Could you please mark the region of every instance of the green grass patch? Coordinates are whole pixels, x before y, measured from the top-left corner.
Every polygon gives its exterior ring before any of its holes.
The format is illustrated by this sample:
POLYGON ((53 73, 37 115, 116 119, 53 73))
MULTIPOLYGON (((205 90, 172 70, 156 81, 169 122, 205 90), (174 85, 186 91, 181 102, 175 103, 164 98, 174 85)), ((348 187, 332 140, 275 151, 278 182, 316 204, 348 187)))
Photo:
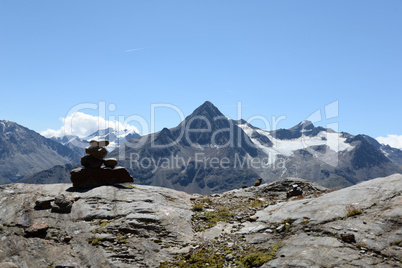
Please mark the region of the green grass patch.
POLYGON ((197 212, 203 211, 204 207, 202 204, 194 204, 193 207, 194 208, 191 210, 195 211, 199 211, 197 212))
POLYGON ((92 230, 93 235, 94 234, 99 233, 99 234, 103 233, 107 233, 109 231, 105 228, 99 228, 92 230))
POLYGON ((241 268, 258 267, 271 260, 276 258, 276 254, 280 246, 275 244, 269 248, 256 248, 252 247, 240 248, 241 247, 230 248, 225 245, 214 243, 207 244, 199 244, 196 248, 191 250, 189 254, 181 255, 176 256, 176 260, 172 262, 164 262, 160 264, 160 268, 179 268, 183 267, 200 268, 207 268, 236 267, 241 268), (226 258, 226 254, 232 254, 234 258, 229 261, 226 258))
POLYGON ((105 239, 99 238, 90 238, 88 241, 88 243, 92 244, 93 246, 97 246, 101 244, 101 242, 105 239))
POLYGON ((121 186, 125 187, 123 188, 132 189, 139 189, 137 187, 131 184, 122 184, 121 186))
POLYGON ((353 205, 350 205, 346 206, 346 208, 347 213, 346 217, 351 217, 353 216, 362 214, 362 209, 357 208, 353 205))
POLYGON ((201 199, 201 202, 209 204, 212 204, 213 203, 211 199, 209 198, 203 198, 205 199, 201 199))
POLYGON ((256 251, 258 252, 253 252, 243 256, 236 261, 236 265, 240 268, 245 268, 258 267, 271 260, 276 258, 276 254, 280 246, 275 244, 271 247, 270 251, 266 252, 262 252, 256 251))
POLYGON ((232 217, 234 217, 235 214, 229 212, 229 209, 219 209, 217 210, 211 211, 207 211, 204 216, 205 216, 206 222, 208 227, 211 228, 215 226, 219 221, 226 222, 230 221, 232 217))

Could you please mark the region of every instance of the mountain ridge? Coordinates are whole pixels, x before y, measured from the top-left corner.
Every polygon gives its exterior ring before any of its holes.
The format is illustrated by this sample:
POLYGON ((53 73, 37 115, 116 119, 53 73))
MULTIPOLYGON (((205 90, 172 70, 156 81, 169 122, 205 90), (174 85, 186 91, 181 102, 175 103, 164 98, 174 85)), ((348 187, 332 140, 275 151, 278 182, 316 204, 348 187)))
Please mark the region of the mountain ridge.
POLYGON ((33 131, 14 122, 5 120, 0 120, 0 175, 3 179, 0 184, 15 182, 27 175, 62 164, 79 162, 80 156, 75 152, 55 141, 48 139, 33 131))
MULTIPOLYGON (((327 187, 334 188, 351 186, 361 181, 401 172, 402 151, 380 144, 367 135, 352 135, 345 132, 338 133, 328 128, 317 126, 306 120, 288 129, 281 129, 269 131, 260 129, 242 120, 232 120, 226 117, 211 102, 207 101, 198 107, 177 126, 169 129, 165 128, 158 132, 140 136, 129 140, 108 155, 117 158, 121 166, 127 168, 138 184, 161 186, 192 193, 210 194, 253 185, 255 180, 260 177, 266 182, 272 182, 287 177, 299 177, 314 181, 327 187)), ((42 183, 46 181, 43 176, 48 177, 49 181, 68 182, 69 173, 59 168, 52 168, 45 172, 32 175, 25 181, 42 183)))
POLYGON ((134 131, 126 131, 128 130, 119 131, 110 127, 105 129, 99 129, 87 136, 83 138, 73 135, 66 135, 59 137, 50 137, 50 139, 54 140, 66 146, 80 154, 85 153, 85 149, 88 145, 88 141, 95 139, 104 139, 109 141, 108 150, 113 151, 117 147, 126 142, 127 140, 135 138, 141 136, 134 131))

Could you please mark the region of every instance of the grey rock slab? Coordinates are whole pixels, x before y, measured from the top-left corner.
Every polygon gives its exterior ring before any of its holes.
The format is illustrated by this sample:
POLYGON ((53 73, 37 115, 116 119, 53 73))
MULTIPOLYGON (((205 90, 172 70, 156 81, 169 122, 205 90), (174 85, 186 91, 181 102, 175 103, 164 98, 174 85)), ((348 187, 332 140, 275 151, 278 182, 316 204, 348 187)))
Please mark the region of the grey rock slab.
POLYGON ((400 260, 402 257, 402 251, 400 250, 394 252, 391 245, 397 241, 402 241, 402 215, 401 211, 402 203, 402 196, 394 196, 386 201, 378 202, 375 206, 365 209, 363 214, 327 223, 319 227, 323 230, 340 235, 347 232, 350 232, 354 234, 357 243, 371 250, 381 252, 385 255, 392 256, 397 256, 400 260))
POLYGON ((244 222, 243 224, 244 226, 236 233, 242 234, 246 234, 262 232, 270 228, 269 226, 260 222, 244 222))
POLYGON ((161 244, 154 242, 159 239, 164 243, 170 243, 174 245, 186 245, 193 241, 195 235, 191 227, 192 205, 188 194, 165 188, 148 186, 136 186, 132 188, 127 188, 123 186, 106 186, 85 190, 73 190, 71 184, 53 184, 45 185, 11 184, 0 187, 0 226, 4 228, 1 233, 0 252, 0 260, 10 260, 22 267, 22 262, 29 263, 31 267, 45 267, 63 263, 76 263, 81 267, 156 267, 162 259, 173 259, 168 248, 161 250, 161 244), (58 230, 71 238, 68 243, 36 238, 24 238, 23 227, 39 220, 45 220, 51 231, 58 230), (75 201, 72 207, 71 213, 65 214, 53 213, 49 210, 34 210, 35 201, 41 197, 54 198, 62 194, 74 196, 75 201), (128 222, 135 220, 141 221, 145 225, 153 225, 156 229, 146 229, 138 230, 129 226, 128 222), (91 238, 99 238, 110 241, 102 242, 116 251, 108 251, 104 245, 95 246, 88 242, 91 238), (131 236, 122 244, 114 245, 113 237, 122 236, 127 233, 131 236), (123 262, 133 257, 137 264, 123 262), (103 226, 101 221, 93 221, 93 219, 108 219, 103 226), (14 255, 19 257, 15 260, 6 258, 14 255), (93 233, 92 231, 100 231, 108 233, 93 233), (130 249, 121 251, 125 247, 130 249))
POLYGON ((233 229, 233 225, 229 223, 222 222, 218 222, 217 225, 204 231, 197 235, 203 239, 213 239, 220 236, 222 234, 226 233, 231 233, 231 232, 233 229))
POLYGON ((257 221, 270 222, 282 222, 287 219, 302 219, 307 216, 310 221, 317 224, 333 220, 347 215, 347 206, 352 205, 358 208, 365 209, 372 206, 378 202, 385 201, 396 195, 400 194, 402 187, 402 174, 395 174, 390 176, 368 181, 340 190, 325 194, 317 198, 297 200, 284 203, 276 204, 256 213, 259 218, 257 221))
POLYGON ((309 268, 332 267, 396 267, 381 258, 377 258, 360 254, 360 252, 349 247, 345 247, 343 243, 332 237, 314 237, 303 233, 301 234, 291 236, 283 241, 284 246, 279 249, 276 254, 277 258, 261 266, 266 268, 271 267, 290 267, 309 268))

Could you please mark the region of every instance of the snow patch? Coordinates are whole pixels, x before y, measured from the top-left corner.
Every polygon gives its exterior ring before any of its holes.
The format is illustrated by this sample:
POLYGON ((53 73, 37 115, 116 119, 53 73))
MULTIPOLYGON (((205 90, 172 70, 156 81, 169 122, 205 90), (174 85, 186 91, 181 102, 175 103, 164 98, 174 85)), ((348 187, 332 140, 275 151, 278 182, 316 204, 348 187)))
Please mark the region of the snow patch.
MULTIPOLYGON (((320 146, 325 145, 329 147, 332 151, 336 153, 347 150, 348 151, 352 150, 354 147, 348 143, 346 143, 346 138, 341 137, 341 133, 332 133, 324 131, 319 132, 316 136, 311 136, 313 137, 303 135, 299 138, 291 140, 282 140, 274 138, 269 132, 264 130, 251 128, 248 124, 242 124, 238 126, 241 127, 250 138, 256 146, 264 151, 268 155, 269 159, 268 164, 274 164, 280 154, 281 155, 288 157, 294 154, 295 151, 302 149, 306 149, 312 146, 320 146), (273 147, 268 147, 261 144, 257 139, 251 138, 254 131, 258 132, 261 135, 265 136, 273 143, 273 147)), ((325 157, 325 153, 320 155, 325 157)))

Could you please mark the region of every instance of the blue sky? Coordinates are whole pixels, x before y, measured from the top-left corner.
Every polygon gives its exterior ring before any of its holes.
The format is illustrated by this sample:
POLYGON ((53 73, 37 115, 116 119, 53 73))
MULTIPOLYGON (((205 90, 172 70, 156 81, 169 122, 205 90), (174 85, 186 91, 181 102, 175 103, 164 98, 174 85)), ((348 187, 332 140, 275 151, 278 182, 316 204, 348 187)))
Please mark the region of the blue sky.
POLYGON ((374 1, 366 0, 344 1, 298 1, 235 1, 133 1, 108 1, 0 0, 0 118, 16 122, 39 132, 49 129, 61 129, 63 119, 77 107, 81 107, 80 112, 110 118, 142 118, 151 124, 151 104, 165 103, 173 106, 155 109, 155 130, 176 126, 182 119, 172 107, 178 108, 184 115, 188 115, 206 100, 213 102, 225 115, 237 119, 239 101, 242 105, 242 118, 247 119, 260 115, 268 119, 286 117, 277 124, 277 128, 288 128, 304 120, 320 109, 324 118, 317 125, 338 124, 339 130, 355 134, 363 133, 375 137, 391 135, 398 141, 402 132, 401 118, 402 114, 402 0, 374 1), (336 118, 325 118, 324 107, 336 101, 339 105, 336 118), (82 109, 88 104, 106 107, 105 114, 94 108, 82 109))

